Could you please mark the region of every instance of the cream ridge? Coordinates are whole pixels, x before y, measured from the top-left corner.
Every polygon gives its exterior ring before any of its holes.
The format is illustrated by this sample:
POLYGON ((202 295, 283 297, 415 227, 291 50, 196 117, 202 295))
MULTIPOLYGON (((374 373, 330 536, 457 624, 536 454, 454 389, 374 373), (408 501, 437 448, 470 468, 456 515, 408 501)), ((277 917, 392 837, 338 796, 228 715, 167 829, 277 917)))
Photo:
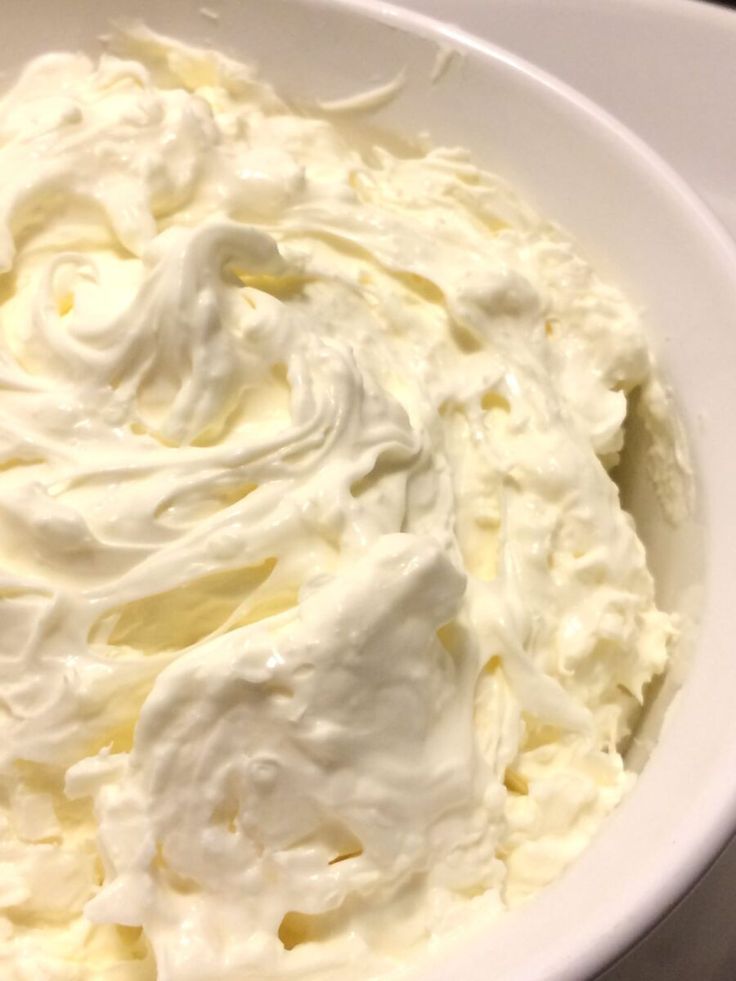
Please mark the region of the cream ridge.
POLYGON ((0 975, 8 981, 225 981, 385 977, 411 969, 412 958, 477 918, 491 920, 546 886, 578 855, 633 782, 620 754, 651 679, 665 668, 676 629, 658 608, 642 545, 609 472, 619 459, 629 393, 659 391, 639 315, 615 287, 601 281, 564 233, 535 214, 504 181, 479 169, 460 148, 405 154, 353 146, 336 118, 295 111, 245 65, 135 28, 116 37, 114 55, 48 54, 31 62, 0 102, 0 975))

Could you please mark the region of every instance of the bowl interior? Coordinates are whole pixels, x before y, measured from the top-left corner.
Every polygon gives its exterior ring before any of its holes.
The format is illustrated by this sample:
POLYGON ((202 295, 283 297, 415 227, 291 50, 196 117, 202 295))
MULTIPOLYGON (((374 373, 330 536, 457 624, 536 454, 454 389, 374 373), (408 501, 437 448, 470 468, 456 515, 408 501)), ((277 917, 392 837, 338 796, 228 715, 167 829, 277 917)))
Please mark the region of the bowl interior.
POLYGON ((690 439, 699 486, 696 516, 675 529, 665 521, 646 477, 645 450, 634 425, 624 468, 625 497, 645 542, 663 606, 682 611, 687 622, 698 608, 697 648, 685 670, 677 664, 657 697, 631 754, 635 766, 649 756, 637 788, 574 867, 525 909, 469 939, 421 968, 427 978, 486 978, 492 973, 505 979, 586 977, 618 953, 672 902, 721 845, 736 819, 736 740, 729 738, 730 705, 736 696, 736 660, 729 651, 735 622, 728 594, 736 578, 736 527, 729 502, 736 483, 736 462, 724 449, 732 438, 729 421, 736 409, 729 368, 736 360, 736 256, 723 233, 679 180, 631 135, 570 90, 515 58, 450 28, 439 28, 422 17, 366 0, 223 0, 203 9, 197 0, 68 0, 4 0, 0 69, 5 80, 28 58, 43 51, 63 48, 98 50, 111 21, 141 17, 150 27, 191 42, 212 45, 260 67, 262 74, 298 105, 343 97, 406 74, 398 95, 375 112, 350 119, 346 125, 411 138, 428 132, 434 142, 465 145, 482 165, 507 177, 542 212, 568 229, 594 264, 643 308, 655 349, 674 390, 690 439), (661 723, 673 691, 684 678, 683 687, 661 723))

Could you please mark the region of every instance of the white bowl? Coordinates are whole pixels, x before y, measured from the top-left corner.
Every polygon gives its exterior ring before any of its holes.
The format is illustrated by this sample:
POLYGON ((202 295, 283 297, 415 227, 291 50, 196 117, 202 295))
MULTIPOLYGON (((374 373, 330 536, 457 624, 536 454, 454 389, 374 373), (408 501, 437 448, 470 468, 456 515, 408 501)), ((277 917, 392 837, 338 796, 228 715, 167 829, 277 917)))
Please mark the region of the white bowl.
POLYGON ((674 389, 689 434, 699 480, 697 520, 675 530, 662 521, 636 465, 630 496, 665 606, 690 608, 695 590, 701 612, 696 648, 685 672, 675 667, 668 686, 685 676, 636 787, 580 860, 531 904, 486 928, 479 924, 461 943, 417 968, 422 980, 502 978, 506 981, 555 981, 591 977, 637 939, 695 880, 736 828, 736 734, 731 716, 736 699, 736 657, 732 649, 736 626, 736 533, 736 453, 732 447, 736 397, 731 375, 736 365, 736 251, 727 236, 680 179, 638 139, 575 91, 513 56, 448 26, 371 0, 211 0, 206 9, 194 0, 4 0, 0 64, 6 76, 35 53, 68 47, 93 50, 112 19, 140 16, 153 28, 193 42, 206 42, 255 63, 282 91, 300 99, 333 99, 392 78, 405 67, 408 83, 370 122, 403 134, 428 130, 435 141, 469 146, 479 162, 511 179, 542 212, 565 225, 596 264, 645 308, 655 346, 674 389), (461 53, 447 62, 447 48, 461 53))

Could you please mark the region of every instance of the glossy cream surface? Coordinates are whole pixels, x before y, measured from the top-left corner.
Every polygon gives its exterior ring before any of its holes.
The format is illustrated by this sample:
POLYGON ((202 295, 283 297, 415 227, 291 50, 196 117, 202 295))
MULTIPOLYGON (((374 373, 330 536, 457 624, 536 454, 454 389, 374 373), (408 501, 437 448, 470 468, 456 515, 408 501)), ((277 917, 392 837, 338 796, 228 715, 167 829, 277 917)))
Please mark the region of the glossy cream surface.
POLYGON ((621 452, 628 394, 640 387, 654 405, 658 389, 638 315, 616 288, 601 281, 564 234, 456 148, 402 153, 352 143, 332 109, 295 112, 246 67, 139 30, 117 38, 115 55, 52 54, 32 61, 0 103, 0 975, 10 981, 173 981, 389 976, 475 918, 492 918, 546 886, 581 851, 633 781, 619 754, 650 679, 665 668, 674 625, 657 607, 643 549, 609 472, 621 452))

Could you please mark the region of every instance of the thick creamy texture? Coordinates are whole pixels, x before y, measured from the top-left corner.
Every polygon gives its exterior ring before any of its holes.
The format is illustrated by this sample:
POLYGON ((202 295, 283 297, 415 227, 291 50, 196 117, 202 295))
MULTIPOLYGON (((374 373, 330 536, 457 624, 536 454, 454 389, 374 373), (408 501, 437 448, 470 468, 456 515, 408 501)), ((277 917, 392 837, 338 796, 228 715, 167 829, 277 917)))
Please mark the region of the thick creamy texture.
POLYGON ((392 972, 475 917, 491 917, 543 888, 579 853, 631 783, 619 752, 650 679, 665 667, 673 624, 655 606, 645 554, 608 471, 621 451, 628 392, 655 383, 638 316, 616 289, 601 282, 562 233, 536 216, 502 181, 477 169, 460 150, 402 156, 353 148, 333 121, 296 114, 246 68, 140 31, 119 41, 123 56, 49 55, 32 62, 0 104, 0 969, 4 981, 352 978, 392 972))

